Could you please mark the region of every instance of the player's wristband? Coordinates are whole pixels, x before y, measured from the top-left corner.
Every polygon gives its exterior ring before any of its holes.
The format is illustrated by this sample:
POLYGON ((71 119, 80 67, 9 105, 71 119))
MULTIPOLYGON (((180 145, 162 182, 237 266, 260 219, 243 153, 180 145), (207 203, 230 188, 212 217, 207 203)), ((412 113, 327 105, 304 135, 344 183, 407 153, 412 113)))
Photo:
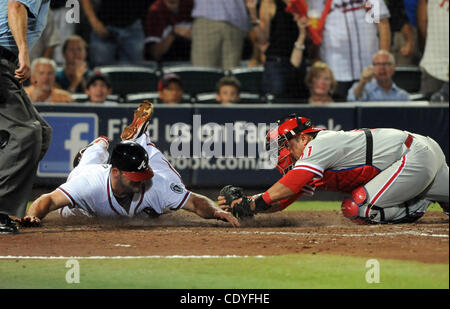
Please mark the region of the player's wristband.
POLYGON ((266 203, 263 198, 262 195, 260 195, 254 200, 255 204, 255 211, 258 212, 264 211, 268 210, 271 206, 271 205, 266 203))
POLYGON ((266 204, 272 204, 272 200, 270 196, 267 191, 265 192, 261 195, 266 204))

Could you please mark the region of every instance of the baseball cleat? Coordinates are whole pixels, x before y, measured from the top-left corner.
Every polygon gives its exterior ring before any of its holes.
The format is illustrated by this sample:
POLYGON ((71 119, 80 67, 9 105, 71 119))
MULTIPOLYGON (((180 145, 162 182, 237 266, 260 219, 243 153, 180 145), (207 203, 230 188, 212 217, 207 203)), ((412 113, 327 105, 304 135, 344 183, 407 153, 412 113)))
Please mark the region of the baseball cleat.
POLYGON ((110 146, 109 145, 110 142, 108 138, 104 136, 101 136, 97 138, 88 145, 82 148, 75 156, 73 162, 73 168, 75 168, 79 163, 81 159, 83 154, 87 148, 97 143, 102 143, 106 149, 110 146))
POLYGON ((131 124, 124 129, 121 135, 121 138, 123 141, 128 140, 134 140, 139 137, 147 130, 153 111, 153 104, 146 100, 135 110, 134 114, 134 118, 131 124))
POLYGON ((7 214, 1 213, 0 214, 0 234, 14 234, 19 232, 17 225, 7 214))

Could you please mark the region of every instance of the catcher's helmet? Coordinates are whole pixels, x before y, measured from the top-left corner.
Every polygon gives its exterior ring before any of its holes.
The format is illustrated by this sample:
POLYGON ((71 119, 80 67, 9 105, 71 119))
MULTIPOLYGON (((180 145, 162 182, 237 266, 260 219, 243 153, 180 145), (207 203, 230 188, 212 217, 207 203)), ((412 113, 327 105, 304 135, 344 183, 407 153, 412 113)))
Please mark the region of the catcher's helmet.
POLYGON ((148 163, 149 159, 146 150, 142 146, 137 143, 133 141, 122 141, 115 146, 111 154, 110 163, 112 166, 117 168, 129 179, 136 182, 145 181, 153 177, 154 175, 152 170, 148 163))
POLYGON ((287 143, 291 138, 300 133, 304 133, 304 134, 317 132, 325 129, 314 127, 310 119, 305 117, 298 116, 297 114, 293 113, 282 119, 277 121, 278 127, 278 144, 280 148, 285 147, 287 143))

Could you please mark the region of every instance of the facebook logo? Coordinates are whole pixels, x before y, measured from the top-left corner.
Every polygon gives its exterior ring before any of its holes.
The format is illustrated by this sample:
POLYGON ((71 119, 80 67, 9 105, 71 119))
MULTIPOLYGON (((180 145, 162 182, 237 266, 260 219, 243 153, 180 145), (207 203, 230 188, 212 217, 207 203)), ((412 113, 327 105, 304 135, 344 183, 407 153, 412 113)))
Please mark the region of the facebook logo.
POLYGON ((86 146, 98 136, 98 116, 95 114, 57 113, 42 113, 43 118, 48 122, 53 129, 52 141, 49 149, 46 155, 40 162, 37 173, 38 177, 67 177, 72 168, 72 161, 80 149, 86 146))

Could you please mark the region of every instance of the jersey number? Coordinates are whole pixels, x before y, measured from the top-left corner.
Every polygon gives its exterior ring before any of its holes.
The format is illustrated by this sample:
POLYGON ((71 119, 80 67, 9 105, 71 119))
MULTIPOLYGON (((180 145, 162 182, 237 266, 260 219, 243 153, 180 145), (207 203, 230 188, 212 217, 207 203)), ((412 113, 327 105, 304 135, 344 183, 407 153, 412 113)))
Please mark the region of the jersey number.
POLYGON ((305 149, 304 150, 301 157, 303 160, 303 158, 307 158, 311 156, 312 150, 312 146, 309 146, 305 149))

